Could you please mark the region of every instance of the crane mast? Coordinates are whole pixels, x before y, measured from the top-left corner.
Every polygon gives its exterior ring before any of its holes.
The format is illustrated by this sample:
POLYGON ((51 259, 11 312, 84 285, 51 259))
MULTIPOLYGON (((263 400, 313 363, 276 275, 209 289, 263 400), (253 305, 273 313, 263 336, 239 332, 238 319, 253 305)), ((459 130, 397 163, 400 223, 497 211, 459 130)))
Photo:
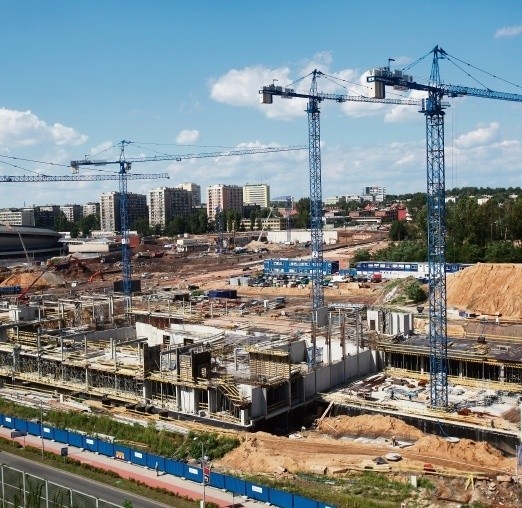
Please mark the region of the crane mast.
POLYGON ((389 66, 370 71, 367 81, 372 84, 375 97, 379 99, 385 99, 385 86, 403 90, 408 89, 426 91, 428 95, 427 99, 423 100, 420 112, 425 115, 426 125, 427 206, 427 232, 429 275, 429 324, 428 337, 430 348, 430 406, 435 409, 445 409, 448 405, 447 312, 446 277, 445 263, 446 251, 445 159, 444 138, 444 109, 447 105, 442 100, 444 96, 452 97, 467 96, 522 102, 522 95, 441 83, 439 64, 439 60, 450 56, 442 49, 437 46, 432 50, 433 56, 429 84, 415 82, 412 77, 404 74, 399 70, 392 72, 389 66))
POLYGON ((425 115, 426 125, 427 203, 427 210, 429 285, 428 295, 429 303, 429 333, 428 338, 430 346, 430 403, 433 408, 446 408, 448 403, 447 331, 447 308, 445 263, 446 257, 446 216, 445 193, 444 123, 444 113, 442 105, 442 95, 439 90, 440 80, 438 58, 434 55, 430 80, 435 86, 435 91, 430 89, 428 99, 424 104, 423 111, 425 115))
MULTIPOLYGON (((323 273, 323 234, 322 211, 322 190, 321 167, 320 134, 320 118, 319 99, 317 95, 317 77, 318 71, 314 69, 310 90, 310 94, 307 108, 309 133, 310 209, 311 246, 312 292, 312 321, 313 327, 317 326, 317 310, 324 306, 324 291, 322 283, 323 273)), ((314 343, 312 358, 312 365, 316 365, 316 348, 314 343)))

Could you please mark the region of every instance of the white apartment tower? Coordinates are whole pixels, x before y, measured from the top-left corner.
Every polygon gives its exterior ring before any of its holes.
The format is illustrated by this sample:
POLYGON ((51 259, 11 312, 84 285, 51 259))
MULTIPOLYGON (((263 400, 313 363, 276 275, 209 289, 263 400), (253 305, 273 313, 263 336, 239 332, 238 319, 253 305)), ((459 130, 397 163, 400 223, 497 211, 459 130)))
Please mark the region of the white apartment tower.
POLYGON ((177 184, 177 188, 186 190, 191 193, 192 199, 192 207, 201 207, 201 186, 197 184, 193 183, 186 182, 178 185, 177 184))
POLYGON ((175 188, 160 187, 148 191, 149 209, 149 225, 152 227, 158 225, 164 228, 169 220, 177 216, 184 217, 188 217, 192 210, 192 192, 182 188, 175 188))
POLYGON ((20 209, 8 208, 0 210, 0 223, 12 226, 35 226, 35 214, 33 208, 20 209))
POLYGON ((363 187, 363 193, 362 198, 369 201, 380 202, 384 201, 386 194, 386 188, 382 186, 372 185, 374 186, 363 187))
POLYGON ((207 188, 207 216, 210 222, 215 220, 216 210, 219 207, 222 211, 235 210, 240 213, 242 213, 243 203, 243 195, 242 186, 218 184, 207 188))
POLYGON ((65 216, 68 222, 74 222, 80 219, 82 215, 82 205, 73 204, 60 205, 60 210, 65 216))
POLYGON ((270 201, 270 190, 269 185, 265 184, 246 184, 243 188, 243 205, 258 205, 262 208, 268 208, 270 201))
POLYGON ((82 213, 83 217, 86 217, 90 215, 98 215, 100 212, 100 203, 92 202, 90 202, 83 205, 82 213))

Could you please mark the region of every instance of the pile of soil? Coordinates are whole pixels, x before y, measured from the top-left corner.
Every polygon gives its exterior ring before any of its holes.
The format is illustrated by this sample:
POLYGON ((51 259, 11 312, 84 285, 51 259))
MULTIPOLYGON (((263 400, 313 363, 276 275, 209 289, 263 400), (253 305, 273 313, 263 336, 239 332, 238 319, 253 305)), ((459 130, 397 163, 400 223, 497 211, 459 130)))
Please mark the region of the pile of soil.
POLYGON ((34 282, 33 288, 40 288, 49 287, 48 283, 43 276, 36 280, 41 275, 38 273, 17 273, 10 276, 4 280, 1 284, 2 287, 19 285, 23 288, 31 286, 34 282))
POLYGON ((273 472, 280 468, 292 471, 299 470, 299 462, 281 446, 278 448, 271 448, 267 449, 266 443, 254 435, 246 435, 244 440, 240 446, 228 454, 224 458, 219 461, 220 466, 238 471, 249 472, 273 472))
POLYGON ((509 317, 522 320, 522 300, 520 296, 522 292, 522 264, 495 264, 479 263, 455 274, 447 277, 447 299, 448 305, 480 314, 495 315, 499 313, 504 317, 509 317))
POLYGON ((407 450, 409 451, 429 455, 435 457, 447 457, 459 462, 471 465, 475 464, 479 464, 484 467, 496 469, 500 472, 503 470, 513 470, 513 459, 508 459, 503 456, 501 452, 487 443, 463 439, 456 443, 452 443, 443 438, 432 435, 426 435, 420 439, 407 450))
POLYGON ((337 437, 347 436, 352 437, 367 437, 374 438, 383 437, 390 438, 394 436, 399 440, 415 441, 423 436, 423 432, 408 424, 399 419, 383 415, 361 415, 356 417, 342 416, 332 417, 323 419, 318 425, 317 430, 322 433, 337 437))

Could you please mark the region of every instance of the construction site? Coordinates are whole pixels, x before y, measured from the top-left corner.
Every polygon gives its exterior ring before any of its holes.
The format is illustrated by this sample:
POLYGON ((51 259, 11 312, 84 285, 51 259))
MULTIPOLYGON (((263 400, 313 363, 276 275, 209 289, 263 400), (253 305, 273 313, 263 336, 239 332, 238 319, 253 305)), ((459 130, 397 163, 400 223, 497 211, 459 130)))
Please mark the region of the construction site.
MULTIPOLYGON (((361 452, 368 446, 368 455, 381 453, 375 446, 404 440, 404 454, 426 438, 448 442, 447 446, 474 448, 478 442, 497 458, 488 465, 484 454, 476 454, 475 461, 451 459, 455 469, 491 472, 498 467, 498 475, 515 475, 515 451, 519 442, 522 357, 522 303, 520 299, 521 265, 475 265, 448 277, 448 311, 449 409, 443 413, 429 407, 429 348, 426 338, 427 317, 423 308, 400 300, 397 285, 390 289, 385 281, 365 286, 352 282, 324 288, 328 304, 328 325, 316 335, 314 353, 310 317, 310 287, 229 285, 237 277, 254 279, 261 273, 264 257, 301 255, 304 248, 265 243, 267 252, 225 253, 187 253, 154 257, 135 257, 134 275, 140 278, 141 291, 133 295, 131 312, 126 311, 124 295, 113 291, 114 281, 119 279, 118 265, 93 261, 52 268, 16 266, 4 270, 2 287, 32 286, 21 302, 15 294, 2 297, 0 337, 0 373, 5 389, 28 389, 47 392, 45 402, 70 400, 120 415, 122 411, 134 417, 213 426, 229 431, 247 432, 260 442, 270 433, 278 444, 280 460, 268 452, 270 466, 292 471, 291 460, 300 462, 292 450, 283 461, 284 446, 293 446, 288 436, 298 437, 301 450, 318 445, 315 439, 343 439, 343 455, 312 453, 313 464, 331 472, 361 465, 361 452), (347 459, 350 439, 370 439, 353 457, 347 459), (214 290, 216 297, 206 297, 214 290)), ((340 246, 325 253, 325 257, 346 263, 356 247, 340 246)), ((425 447, 423 460, 448 468, 443 452, 432 453, 425 447)), ((382 242, 368 243, 378 249, 382 242)), ((252 445, 249 437, 242 447, 252 445)))
MULTIPOLYGON (((95 411, 131 422, 160 422, 182 428, 212 428, 241 435, 241 444, 215 464, 227 471, 288 476, 304 472, 329 477, 367 470, 394 474, 416 486, 412 475, 432 475, 435 487, 430 500, 419 501, 421 506, 455 506, 475 502, 496 506, 521 506, 520 471, 522 464, 522 264, 469 264, 449 271, 446 256, 446 218, 444 148, 444 99, 465 96, 521 102, 521 95, 441 83, 438 61, 452 58, 438 45, 427 55, 433 55, 430 84, 415 82, 413 76, 387 66, 367 71, 368 94, 355 96, 318 92, 318 80, 326 74, 313 69, 309 93, 276 85, 277 79, 258 90, 261 104, 271 105, 275 99, 307 99, 310 200, 308 232, 290 232, 289 219, 284 242, 249 234, 228 239, 221 203, 206 209, 216 234, 187 239, 184 248, 172 250, 175 238, 165 237, 153 245, 130 246, 126 174, 134 162, 181 160, 182 156, 125 157, 126 140, 120 142, 120 158, 109 161, 86 158, 70 162, 75 174, 83 166, 119 165, 121 257, 69 256, 48 259, 44 266, 31 263, 11 264, 0 272, 0 395, 34 407, 60 404, 64 410, 95 411), (426 119, 427 181, 426 205, 427 259, 406 262, 410 271, 426 260, 423 301, 410 299, 406 288, 416 277, 392 280, 381 273, 359 280, 343 277, 341 268, 349 269, 356 249, 363 247, 372 254, 387 245, 387 234, 370 228, 330 235, 323 231, 323 203, 321 177, 320 103, 325 100, 417 106, 426 119), (386 89, 423 91, 428 98, 386 97, 386 89)), ((289 147, 189 155, 182 158, 228 156, 304 149, 289 147)))

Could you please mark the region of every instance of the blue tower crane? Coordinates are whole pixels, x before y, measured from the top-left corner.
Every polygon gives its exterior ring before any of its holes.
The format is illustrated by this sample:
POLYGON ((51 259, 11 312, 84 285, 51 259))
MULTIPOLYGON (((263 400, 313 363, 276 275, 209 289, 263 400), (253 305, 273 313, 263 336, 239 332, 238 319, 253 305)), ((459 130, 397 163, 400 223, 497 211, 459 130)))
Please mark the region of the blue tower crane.
POLYGON ((298 146, 292 147, 275 147, 257 148, 193 154, 171 155, 167 154, 138 157, 125 157, 125 146, 131 144, 131 141, 122 140, 119 144, 120 150, 119 160, 99 160, 87 158, 71 161, 70 165, 74 173, 78 173, 80 166, 102 166, 115 164, 120 166, 118 174, 120 195, 120 231, 122 238, 121 243, 123 291, 126 298, 126 312, 130 313, 132 300, 131 277, 131 266, 129 236, 127 182, 132 164, 141 162, 174 161, 178 162, 188 159, 195 159, 211 157, 220 157, 270 153, 305 149, 305 147, 298 146))
POLYGON ((448 404, 447 318, 446 277, 445 266, 446 240, 445 173, 444 138, 444 104, 442 100, 444 96, 451 97, 469 96, 518 102, 522 101, 522 95, 455 85, 442 84, 440 76, 439 59, 452 58, 442 49, 437 46, 430 52, 433 56, 429 84, 415 82, 411 76, 406 75, 400 70, 391 71, 389 66, 370 71, 367 81, 374 84, 375 98, 385 99, 385 86, 391 86, 395 89, 405 90, 410 89, 428 92, 428 98, 422 101, 421 113, 425 114, 426 124, 427 199, 428 216, 427 218, 428 234, 429 292, 429 329, 428 336, 430 347, 430 404, 432 408, 445 409, 448 404))
POLYGON ((225 228, 224 221, 224 212, 219 204, 215 209, 215 230, 217 234, 216 243, 216 252, 219 254, 225 252, 225 248, 224 229, 225 228))
POLYGON ((323 245, 321 160, 320 141, 320 103, 325 100, 331 100, 341 103, 350 101, 361 102, 399 104, 419 106, 419 101, 412 99, 379 99, 358 95, 353 96, 318 92, 317 85, 318 77, 327 75, 316 69, 311 73, 312 82, 308 93, 297 92, 292 88, 277 86, 273 83, 267 86, 263 86, 260 92, 262 104, 273 104, 273 96, 279 96, 283 98, 304 98, 309 100, 306 110, 308 117, 310 205, 311 254, 312 310, 311 316, 312 324, 313 356, 310 363, 315 367, 315 338, 317 327, 326 324, 324 319, 318 317, 320 309, 324 307, 324 289, 322 284, 323 274, 323 245))

